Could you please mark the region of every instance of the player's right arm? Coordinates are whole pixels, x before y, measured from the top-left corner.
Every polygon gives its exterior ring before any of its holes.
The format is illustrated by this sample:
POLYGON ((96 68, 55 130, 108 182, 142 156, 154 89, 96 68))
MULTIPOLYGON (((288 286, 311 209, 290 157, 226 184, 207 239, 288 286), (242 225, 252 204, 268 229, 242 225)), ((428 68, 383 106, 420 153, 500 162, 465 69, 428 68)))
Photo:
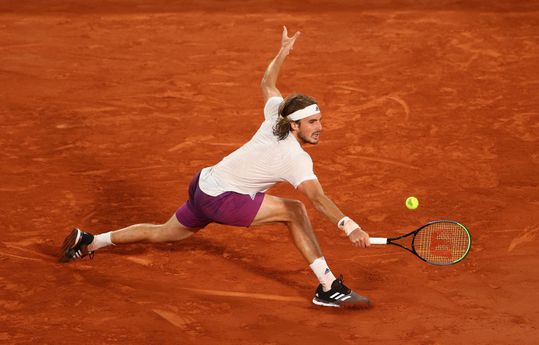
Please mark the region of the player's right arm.
POLYGON ((268 99, 272 97, 281 97, 281 92, 277 89, 276 85, 280 69, 285 59, 292 49, 296 39, 300 36, 300 32, 296 32, 292 37, 288 37, 288 33, 285 25, 283 29, 281 44, 281 48, 278 53, 276 57, 271 61, 266 70, 261 82, 261 88, 264 98, 264 102, 267 102, 268 99))
POLYGON ((298 186, 298 190, 308 197, 318 211, 323 214, 334 224, 338 224, 345 219, 346 226, 342 223, 343 230, 348 236, 351 242, 356 246, 364 248, 370 246, 369 235, 356 223, 344 215, 343 213, 330 198, 326 196, 321 185, 317 179, 311 179, 303 182, 298 186))

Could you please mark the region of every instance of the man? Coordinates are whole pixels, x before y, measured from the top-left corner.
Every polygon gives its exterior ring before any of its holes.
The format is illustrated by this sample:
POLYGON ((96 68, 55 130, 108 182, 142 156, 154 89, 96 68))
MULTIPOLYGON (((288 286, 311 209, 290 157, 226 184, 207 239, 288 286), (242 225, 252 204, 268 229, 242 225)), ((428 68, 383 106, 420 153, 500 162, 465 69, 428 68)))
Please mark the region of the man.
POLYGON ((323 256, 304 206, 300 201, 277 197, 264 192, 280 181, 287 181, 309 198, 317 209, 347 234, 352 243, 359 247, 369 247, 369 236, 352 220, 344 215, 339 209, 325 194, 313 170, 313 163, 309 154, 302 149, 302 145, 317 144, 322 130, 320 109, 313 98, 298 94, 288 96, 284 101, 276 85, 281 66, 299 36, 299 31, 290 38, 284 26, 280 51, 267 67, 261 83, 261 87, 265 102, 264 112, 265 120, 251 140, 215 165, 204 169, 193 177, 189 187, 189 198, 166 223, 158 225, 148 224, 136 224, 123 229, 95 235, 76 229, 67 236, 63 244, 61 261, 68 261, 86 256, 106 246, 139 242, 165 242, 185 239, 212 222, 228 225, 246 227, 279 222, 287 225, 294 243, 307 261, 320 282, 312 302, 317 305, 333 307, 350 306, 370 306, 370 300, 352 291, 343 284, 342 276, 338 279, 333 275, 323 256))

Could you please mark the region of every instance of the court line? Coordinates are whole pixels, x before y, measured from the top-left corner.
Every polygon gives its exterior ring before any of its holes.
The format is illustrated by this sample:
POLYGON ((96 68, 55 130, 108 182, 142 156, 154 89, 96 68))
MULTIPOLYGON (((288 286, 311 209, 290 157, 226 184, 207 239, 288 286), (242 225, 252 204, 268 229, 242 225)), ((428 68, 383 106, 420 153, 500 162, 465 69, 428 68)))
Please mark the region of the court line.
POLYGON ((234 297, 247 298, 267 300, 281 301, 290 302, 300 302, 304 303, 306 300, 305 298, 297 297, 276 295, 256 293, 236 292, 231 291, 209 290, 204 289, 184 288, 180 289, 200 294, 216 296, 229 297, 234 297))
MULTIPOLYGON (((46 255, 33 250, 22 247, 17 246, 12 244, 8 242, 2 242, 6 247, 16 249, 25 252, 33 254, 38 256, 42 258, 48 260, 50 260, 54 257, 48 256, 46 255)), ((38 259, 32 258, 33 259, 37 260, 38 259)))
POLYGON ((0 252, 0 256, 5 256, 12 257, 20 259, 35 261, 42 262, 44 261, 41 259, 34 258, 21 256, 13 254, 2 252, 0 252))

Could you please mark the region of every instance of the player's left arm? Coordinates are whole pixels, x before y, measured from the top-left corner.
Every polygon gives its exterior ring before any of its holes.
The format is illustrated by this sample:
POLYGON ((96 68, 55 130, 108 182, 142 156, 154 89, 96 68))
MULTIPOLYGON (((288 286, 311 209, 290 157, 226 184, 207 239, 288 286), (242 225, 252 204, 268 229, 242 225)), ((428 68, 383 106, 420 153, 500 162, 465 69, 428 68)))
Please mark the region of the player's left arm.
POLYGON ((320 183, 316 178, 302 182, 297 189, 308 197, 318 211, 326 216, 331 223, 336 224, 344 220, 344 224, 338 227, 344 230, 353 244, 359 247, 370 247, 369 236, 357 223, 350 219, 346 219, 344 214, 330 198, 326 196, 320 183))
POLYGON ((288 32, 285 25, 283 29, 281 41, 281 48, 275 58, 271 61, 266 70, 260 84, 265 103, 270 97, 281 97, 281 94, 276 85, 280 70, 283 63, 293 48, 294 44, 300 33, 296 32, 292 37, 288 37, 288 32))

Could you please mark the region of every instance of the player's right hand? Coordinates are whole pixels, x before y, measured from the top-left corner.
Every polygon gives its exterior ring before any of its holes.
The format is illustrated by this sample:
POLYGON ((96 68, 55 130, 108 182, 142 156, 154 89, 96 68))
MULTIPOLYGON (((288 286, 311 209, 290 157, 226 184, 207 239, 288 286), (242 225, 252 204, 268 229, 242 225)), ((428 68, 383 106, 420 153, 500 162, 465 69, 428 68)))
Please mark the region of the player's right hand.
POLYGON ((350 241, 352 242, 354 246, 362 248, 365 248, 370 246, 369 235, 364 231, 361 228, 357 228, 357 229, 351 232, 349 236, 350 241))
POLYGON ((299 31, 295 33, 292 37, 288 37, 288 32, 286 26, 283 26, 282 41, 282 50, 287 56, 292 49, 296 39, 299 37, 300 33, 299 31))

